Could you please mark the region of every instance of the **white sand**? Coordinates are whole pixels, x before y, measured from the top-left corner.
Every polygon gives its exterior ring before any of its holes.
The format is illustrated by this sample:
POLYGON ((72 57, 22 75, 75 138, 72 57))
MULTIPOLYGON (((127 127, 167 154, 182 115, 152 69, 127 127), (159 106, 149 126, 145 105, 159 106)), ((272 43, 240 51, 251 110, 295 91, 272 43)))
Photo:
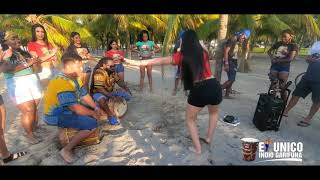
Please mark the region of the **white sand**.
MULTIPOLYGON (((141 94, 137 92, 139 76, 137 68, 126 68, 125 77, 135 97, 129 102, 129 110, 122 121, 122 127, 126 130, 120 134, 106 134, 99 145, 75 149, 75 153, 79 158, 73 165, 200 165, 288 165, 320 165, 320 159, 318 155, 320 151, 318 140, 320 136, 318 132, 320 127, 319 117, 320 113, 316 114, 310 127, 303 128, 295 125, 308 113, 311 103, 310 96, 300 102, 289 114, 288 121, 281 124, 280 132, 271 131, 261 132, 254 127, 252 120, 258 98, 257 93, 266 92, 269 83, 267 76, 270 61, 264 57, 256 57, 252 64, 253 72, 247 74, 239 73, 234 88, 242 93, 233 100, 224 100, 221 105, 220 118, 227 114, 236 116, 240 118, 241 124, 235 127, 219 122, 215 134, 212 145, 202 144, 203 150, 203 156, 197 157, 187 149, 192 145, 185 124, 185 116, 186 98, 182 90, 175 96, 170 96, 174 85, 173 74, 173 67, 165 67, 166 78, 163 82, 161 78, 160 67, 155 68, 153 75, 155 93, 151 95, 148 91, 147 76, 145 80, 145 92, 141 94), (256 138, 261 141, 270 138, 274 141, 283 141, 304 142, 303 162, 269 162, 259 163, 243 161, 241 151, 241 138, 256 138)), ((59 155, 59 145, 57 137, 57 128, 47 125, 40 119, 41 128, 37 134, 45 139, 41 144, 29 146, 22 137, 23 130, 20 124, 20 114, 9 100, 4 85, 4 81, 2 77, 0 81, 1 93, 4 98, 7 109, 7 126, 5 135, 8 146, 11 151, 26 150, 30 152, 27 156, 9 164, 12 165, 62 165, 66 164, 59 155)), ((205 108, 198 116, 198 126, 200 130, 200 136, 205 137, 208 121, 208 112, 205 108)), ((304 71, 307 66, 303 61, 295 61, 292 66, 291 80, 297 74, 304 71)), ((38 114, 42 115, 42 105, 38 114)), ((223 81, 227 77, 223 73, 223 81)))

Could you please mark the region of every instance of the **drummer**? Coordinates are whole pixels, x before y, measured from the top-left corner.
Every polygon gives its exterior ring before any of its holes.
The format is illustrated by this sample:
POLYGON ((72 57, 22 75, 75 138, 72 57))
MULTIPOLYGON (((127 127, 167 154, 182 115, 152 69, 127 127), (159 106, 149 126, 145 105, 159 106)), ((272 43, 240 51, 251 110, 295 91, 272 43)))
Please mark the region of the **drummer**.
POLYGON ((94 99, 105 112, 107 112, 108 116, 109 123, 112 125, 116 125, 119 123, 114 111, 109 109, 108 105, 108 99, 112 97, 115 101, 119 100, 119 96, 123 98, 127 101, 129 101, 132 95, 129 89, 126 85, 123 80, 121 80, 117 73, 115 71, 115 65, 112 58, 108 57, 103 57, 98 63, 95 67, 93 71, 92 81, 90 89, 90 93, 94 99), (124 91, 114 91, 114 86, 116 82, 124 91))

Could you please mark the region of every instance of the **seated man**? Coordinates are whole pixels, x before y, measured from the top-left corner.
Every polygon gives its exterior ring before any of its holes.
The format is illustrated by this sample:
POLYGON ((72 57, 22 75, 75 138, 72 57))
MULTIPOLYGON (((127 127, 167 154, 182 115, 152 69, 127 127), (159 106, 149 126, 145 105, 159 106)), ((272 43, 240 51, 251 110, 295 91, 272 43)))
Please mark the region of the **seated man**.
POLYGON ((296 87, 290 100, 284 112, 283 116, 287 117, 288 116, 288 112, 296 105, 300 98, 300 97, 304 98, 310 94, 311 93, 312 93, 312 97, 311 98, 313 103, 310 110, 308 115, 304 118, 304 120, 299 122, 297 125, 302 127, 306 127, 309 126, 313 117, 320 108, 320 41, 314 43, 310 50, 310 56, 306 60, 309 64, 308 68, 305 75, 302 77, 300 81, 296 87))
POLYGON ((98 126, 97 121, 100 113, 103 113, 95 103, 84 87, 82 82, 79 78, 82 72, 82 58, 78 55, 66 54, 62 56, 63 72, 57 75, 57 76, 50 80, 46 91, 44 95, 44 121, 48 124, 57 126, 63 128, 73 128, 79 130, 75 136, 71 140, 60 152, 60 154, 67 163, 73 163, 73 156, 72 149, 91 134, 98 126), (91 110, 80 104, 80 100, 84 101, 87 104, 94 110, 91 110))
POLYGON ((92 80, 93 83, 91 85, 90 92, 93 96, 93 98, 99 105, 108 115, 108 119, 111 125, 115 125, 119 123, 117 119, 113 110, 111 111, 108 106, 108 99, 111 98, 122 97, 127 101, 129 101, 132 95, 129 89, 125 84, 123 80, 119 80, 121 79, 115 71, 115 66, 112 58, 104 57, 98 63, 94 69, 92 80), (118 91, 114 92, 114 86, 116 82, 120 87, 124 89, 126 91, 118 91))

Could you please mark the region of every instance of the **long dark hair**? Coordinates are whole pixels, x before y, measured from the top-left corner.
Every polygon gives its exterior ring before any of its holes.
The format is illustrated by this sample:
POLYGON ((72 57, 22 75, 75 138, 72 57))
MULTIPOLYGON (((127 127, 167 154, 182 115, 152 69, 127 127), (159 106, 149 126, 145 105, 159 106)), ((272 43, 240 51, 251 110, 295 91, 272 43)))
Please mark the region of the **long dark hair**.
POLYGON ((34 26, 33 24, 31 28, 32 36, 32 40, 30 41, 34 42, 37 41, 36 34, 36 28, 40 27, 41 28, 43 29, 44 33, 44 41, 48 46, 48 40, 47 33, 44 27, 45 26, 43 26, 40 24, 34 24, 34 26))
POLYGON ((148 31, 146 30, 142 30, 139 34, 138 41, 143 42, 143 34, 147 34, 148 38, 149 41, 149 36, 150 38, 148 31))
POLYGON ((182 56, 183 54, 182 65, 182 77, 184 84, 185 91, 186 90, 188 90, 192 88, 194 80, 201 79, 203 78, 204 64, 204 53, 206 53, 200 43, 197 35, 195 31, 193 30, 187 30, 184 34, 182 38, 181 51, 182 56))
POLYGON ((117 42, 115 40, 111 40, 108 45, 108 46, 107 50, 111 50, 112 49, 111 45, 113 42, 117 42))
POLYGON ((92 73, 90 88, 90 92, 88 93, 92 94, 93 93, 94 83, 94 72, 98 69, 102 67, 103 65, 104 64, 111 60, 112 62, 112 59, 108 57, 105 57, 101 58, 92 71, 93 75, 92 73))
POLYGON ((67 53, 78 54, 76 50, 76 46, 74 45, 74 41, 71 39, 73 38, 77 35, 81 36, 80 35, 78 32, 71 32, 70 37, 70 43, 66 50, 67 53))

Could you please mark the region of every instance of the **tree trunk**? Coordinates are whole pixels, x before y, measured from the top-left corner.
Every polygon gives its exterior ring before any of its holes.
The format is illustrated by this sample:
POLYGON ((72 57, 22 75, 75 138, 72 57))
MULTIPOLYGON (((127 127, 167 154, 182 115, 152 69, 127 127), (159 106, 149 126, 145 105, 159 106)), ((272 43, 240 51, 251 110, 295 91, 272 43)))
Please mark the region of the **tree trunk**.
POLYGON ((131 40, 131 36, 129 31, 127 34, 127 43, 126 48, 127 54, 129 59, 132 59, 131 56, 132 58, 131 53, 131 48, 130 47, 131 43, 130 45, 131 40))
MULTIPOLYGON (((171 39, 171 38, 173 34, 174 27, 177 22, 178 15, 169 15, 168 22, 167 30, 165 36, 162 49, 162 56, 164 56, 168 55, 169 49, 169 44, 172 43, 168 41, 171 39)), ((162 64, 161 69, 162 75, 162 79, 164 79, 164 68, 162 64)))
POLYGON ((250 68, 249 65, 248 61, 249 57, 250 45, 250 40, 246 41, 245 41, 241 48, 242 49, 240 57, 240 63, 239 72, 246 73, 248 72, 250 68))
MULTIPOLYGON (((226 14, 222 14, 224 15, 220 15, 220 26, 218 34, 218 43, 219 45, 222 41, 222 40, 226 38, 227 33, 228 19, 228 15, 226 14)), ((223 56, 219 58, 216 58, 215 72, 215 76, 218 81, 220 82, 221 80, 222 69, 223 63, 223 56)))

